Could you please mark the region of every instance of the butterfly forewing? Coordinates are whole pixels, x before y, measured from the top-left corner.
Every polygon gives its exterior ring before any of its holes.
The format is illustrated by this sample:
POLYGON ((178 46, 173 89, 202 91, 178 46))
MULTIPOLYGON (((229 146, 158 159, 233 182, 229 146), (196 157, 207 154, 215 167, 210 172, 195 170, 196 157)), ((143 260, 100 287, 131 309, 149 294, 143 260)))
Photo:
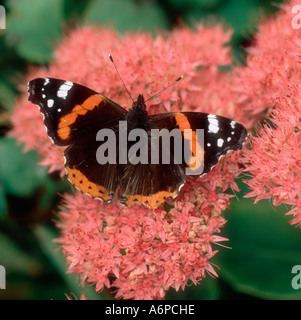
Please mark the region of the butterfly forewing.
POLYGON ((77 122, 81 117, 86 115, 90 112, 93 112, 103 108, 105 106, 109 107, 103 113, 105 116, 110 108, 111 109, 108 115, 118 116, 122 117, 126 112, 124 109, 107 98, 96 92, 84 86, 68 81, 51 78, 37 78, 29 82, 28 87, 29 101, 39 106, 40 110, 44 117, 44 122, 48 135, 57 146, 66 146, 71 144, 75 140, 72 132, 78 131, 77 122))
MULTIPOLYGON (((218 162, 220 158, 228 153, 229 151, 241 149, 248 135, 247 131, 242 125, 235 121, 224 117, 205 113, 189 112, 184 112, 180 113, 170 113, 154 115, 150 117, 154 127, 161 129, 165 128, 170 131, 177 127, 183 133, 182 158, 182 167, 186 174, 194 177, 198 177, 209 172, 218 162), (190 153, 192 158, 190 162, 184 151, 191 148, 190 153), (184 131, 188 132, 191 131, 191 135, 188 134, 184 136, 184 131), (197 129, 199 133, 196 135, 197 129)), ((171 151, 175 150, 173 145, 171 151)))
POLYGON ((97 162, 96 155, 97 148, 104 142, 96 141, 96 136, 99 129, 106 128, 111 129, 117 132, 119 121, 124 119, 127 111, 109 99, 84 86, 78 84, 63 80, 51 78, 38 78, 29 82, 28 88, 29 96, 29 101, 39 106, 40 110, 44 117, 44 122, 48 136, 52 139, 53 143, 59 146, 68 146, 64 152, 67 177, 74 186, 81 191, 93 197, 102 199, 107 202, 111 201, 119 183, 119 177, 117 165, 106 163, 108 164, 101 165, 97 162))

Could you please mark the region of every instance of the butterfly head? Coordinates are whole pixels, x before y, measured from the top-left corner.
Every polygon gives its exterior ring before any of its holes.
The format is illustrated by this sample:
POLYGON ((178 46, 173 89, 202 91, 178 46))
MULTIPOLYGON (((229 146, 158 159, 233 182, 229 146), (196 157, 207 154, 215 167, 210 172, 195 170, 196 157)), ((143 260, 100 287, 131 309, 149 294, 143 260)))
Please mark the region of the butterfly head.
POLYGON ((134 101, 132 106, 132 110, 141 111, 139 110, 146 111, 146 106, 144 96, 141 94, 140 93, 136 101, 134 101))

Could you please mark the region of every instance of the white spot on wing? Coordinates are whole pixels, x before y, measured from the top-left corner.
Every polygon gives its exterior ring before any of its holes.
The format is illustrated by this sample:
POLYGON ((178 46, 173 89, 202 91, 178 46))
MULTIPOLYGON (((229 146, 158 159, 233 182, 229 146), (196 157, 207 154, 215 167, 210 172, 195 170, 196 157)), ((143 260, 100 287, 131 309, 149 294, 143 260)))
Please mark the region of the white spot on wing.
POLYGON ((220 139, 217 140, 217 145, 218 147, 222 147, 224 143, 224 140, 220 138, 220 139))
POLYGON ((49 99, 47 102, 47 106, 50 108, 53 107, 54 103, 54 100, 53 99, 49 99))
POLYGON ((49 78, 44 78, 44 86, 45 86, 50 82, 49 78))
POLYGON ((208 114, 210 115, 208 115, 209 127, 209 132, 214 133, 218 133, 219 129, 219 125, 218 120, 215 115, 208 114))
POLYGON ((73 83, 69 81, 65 81, 64 84, 62 84, 59 88, 58 93, 57 91, 57 96, 61 98, 66 99, 67 95, 68 95, 68 91, 72 88, 73 84, 73 83))

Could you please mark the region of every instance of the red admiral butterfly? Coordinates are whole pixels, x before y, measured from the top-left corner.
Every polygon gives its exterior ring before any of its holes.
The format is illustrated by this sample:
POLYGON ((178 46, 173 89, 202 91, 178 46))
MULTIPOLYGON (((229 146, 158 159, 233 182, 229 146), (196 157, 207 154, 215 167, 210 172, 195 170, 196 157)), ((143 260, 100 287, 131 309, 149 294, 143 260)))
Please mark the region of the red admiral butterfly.
MULTIPOLYGON (((197 177, 208 173, 218 162, 221 157, 230 151, 241 149, 247 137, 247 130, 240 124, 230 119, 205 113, 187 112, 166 113, 148 116, 145 103, 144 97, 139 95, 137 101, 133 102, 132 108, 128 111, 106 97, 84 86, 67 81, 51 78, 38 78, 29 82, 29 101, 38 105, 44 117, 44 122, 48 135, 56 146, 68 146, 64 152, 66 173, 70 182, 80 191, 93 197, 101 199, 106 202, 111 202, 115 193, 119 193, 121 203, 130 206, 136 203, 145 205, 153 209, 164 203, 168 197, 176 198, 185 182, 185 169, 201 169, 197 177), (125 121, 127 128, 126 134, 135 129, 143 129, 147 134, 148 143, 152 144, 150 132, 154 128, 163 131, 162 141, 165 132, 170 132, 174 129, 179 129, 183 137, 183 141, 188 138, 183 134, 189 129, 193 132, 188 141, 194 161, 186 161, 186 163, 177 163, 172 157, 175 145, 171 138, 170 148, 171 152, 169 164, 164 163, 161 159, 155 165, 150 162, 134 164, 128 160, 124 163, 111 163, 99 164, 96 155, 99 147, 105 143, 96 139, 99 130, 104 128, 111 129, 116 135, 115 155, 119 156, 120 150, 119 141, 123 135, 119 131, 119 121, 125 121), (199 142, 196 133, 197 129, 203 129, 203 145, 199 142)), ((156 151, 160 155, 163 151, 160 145, 156 151)), ((134 141, 127 141, 130 147, 134 145, 134 141)))

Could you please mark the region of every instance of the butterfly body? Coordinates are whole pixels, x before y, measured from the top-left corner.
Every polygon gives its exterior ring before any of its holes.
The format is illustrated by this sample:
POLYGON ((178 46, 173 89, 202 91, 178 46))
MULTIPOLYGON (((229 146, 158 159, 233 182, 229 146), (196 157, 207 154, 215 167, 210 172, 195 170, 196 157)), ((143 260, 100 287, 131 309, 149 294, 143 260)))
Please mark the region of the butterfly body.
POLYGON ((151 128, 150 119, 147 113, 143 95, 139 95, 137 99, 133 104, 132 108, 131 108, 126 116, 127 126, 128 130, 131 131, 131 130, 141 128, 139 129, 150 130, 151 128))
POLYGON ((144 98, 141 94, 128 111, 104 96, 84 86, 64 80, 49 78, 38 78, 29 82, 29 100, 33 103, 38 105, 44 117, 44 122, 48 135, 55 145, 66 147, 64 154, 65 158, 65 166, 68 179, 75 187, 84 193, 109 203, 118 192, 121 203, 130 206, 134 204, 143 204, 153 209, 164 203, 167 198, 176 198, 181 188, 186 181, 185 175, 196 177, 206 174, 216 165, 221 157, 230 151, 241 149, 247 137, 247 130, 240 124, 230 119, 204 113, 185 112, 167 113, 149 116, 147 112, 144 98), (184 158, 186 149, 191 150, 191 156, 184 158), (173 155, 177 154, 181 158, 182 162, 173 155), (200 139, 198 134, 199 130, 202 134, 200 139), (185 135, 190 130, 191 135, 185 135), (177 138, 181 138, 179 144, 177 138))

